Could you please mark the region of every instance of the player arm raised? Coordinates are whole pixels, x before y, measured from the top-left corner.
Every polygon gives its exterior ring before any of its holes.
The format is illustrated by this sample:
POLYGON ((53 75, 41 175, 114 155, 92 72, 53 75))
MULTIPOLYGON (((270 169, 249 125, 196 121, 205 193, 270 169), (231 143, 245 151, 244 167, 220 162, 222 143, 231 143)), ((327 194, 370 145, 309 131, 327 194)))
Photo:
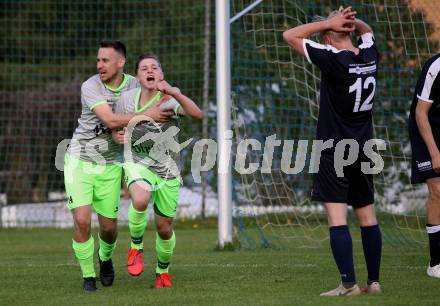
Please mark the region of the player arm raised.
POLYGON ((303 44, 303 39, 310 37, 312 34, 324 31, 331 30, 337 32, 351 32, 355 30, 354 17, 356 13, 355 11, 351 11, 351 7, 347 7, 347 8, 339 10, 334 16, 322 21, 314 22, 298 26, 289 30, 285 31, 283 34, 283 39, 294 49, 301 55, 305 56, 303 44))
POLYGON ((356 18, 355 20, 354 18, 354 23, 353 23, 355 28, 354 31, 357 36, 361 36, 364 34, 369 33, 373 33, 373 31, 371 27, 368 24, 361 20, 356 18))
POLYGON ((432 161, 432 167, 435 172, 440 172, 440 152, 438 148, 434 139, 432 131, 431 126, 428 119, 428 113, 432 105, 432 103, 419 99, 416 108, 415 116, 417 125, 420 133, 427 147, 431 157, 432 161))
POLYGON ((197 120, 202 120, 203 117, 203 113, 193 100, 181 93, 180 89, 178 87, 174 87, 164 80, 158 82, 157 87, 158 90, 167 95, 169 95, 176 99, 180 105, 182 110, 180 114, 185 115, 197 120))

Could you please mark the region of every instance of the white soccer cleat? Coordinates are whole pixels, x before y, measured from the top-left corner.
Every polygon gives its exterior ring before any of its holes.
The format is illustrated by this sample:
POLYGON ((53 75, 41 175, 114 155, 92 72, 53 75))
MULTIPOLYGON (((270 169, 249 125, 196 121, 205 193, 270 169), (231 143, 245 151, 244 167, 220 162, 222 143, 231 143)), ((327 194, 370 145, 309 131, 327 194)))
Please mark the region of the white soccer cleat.
POLYGON ((361 291, 357 284, 356 283, 353 287, 345 289, 341 282, 341 284, 338 287, 334 289, 327 292, 321 293, 320 296, 357 296, 361 294, 361 291))
POLYGON ((431 277, 438 278, 440 278, 440 264, 438 264, 432 267, 429 264, 427 270, 427 275, 431 277))
POLYGON ((362 293, 375 294, 380 294, 382 292, 380 283, 378 282, 372 282, 371 284, 361 289, 362 293))

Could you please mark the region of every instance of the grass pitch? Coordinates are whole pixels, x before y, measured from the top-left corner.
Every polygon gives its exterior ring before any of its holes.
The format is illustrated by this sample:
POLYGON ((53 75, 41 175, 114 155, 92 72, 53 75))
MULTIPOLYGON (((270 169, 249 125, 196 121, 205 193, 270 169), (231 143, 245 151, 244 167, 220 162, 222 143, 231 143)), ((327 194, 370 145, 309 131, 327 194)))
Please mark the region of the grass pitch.
MULTIPOLYGON (((409 248, 384 246, 382 269, 383 295, 372 296, 324 298, 319 296, 320 292, 330 289, 338 285, 338 274, 327 242, 312 248, 258 249, 247 251, 215 251, 217 232, 213 225, 188 223, 176 225, 177 245, 172 265, 173 287, 169 289, 154 290, 154 233, 148 228, 145 239, 145 271, 140 277, 129 277, 125 267, 129 237, 127 227, 120 227, 118 245, 114 257, 116 277, 113 287, 103 288, 98 282, 99 290, 95 293, 84 293, 81 288, 82 282, 79 267, 75 261, 71 247, 71 230, 51 229, 0 229, 0 305, 78 305, 83 304, 106 305, 382 305, 439 305, 438 290, 440 280, 426 277, 426 266, 428 262, 427 246, 422 248, 409 248)), ((356 238, 354 245, 357 277, 360 285, 364 284, 366 276, 362 247, 356 238)))

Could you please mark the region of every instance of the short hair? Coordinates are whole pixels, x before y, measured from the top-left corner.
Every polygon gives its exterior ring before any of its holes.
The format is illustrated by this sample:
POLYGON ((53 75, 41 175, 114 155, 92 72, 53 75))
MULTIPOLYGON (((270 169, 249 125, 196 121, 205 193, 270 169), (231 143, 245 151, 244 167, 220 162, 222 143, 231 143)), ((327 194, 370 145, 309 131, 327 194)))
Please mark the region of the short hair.
POLYGON ((126 56, 126 47, 121 41, 117 40, 102 40, 100 43, 100 48, 112 48, 120 54, 125 58, 126 56))
MULTIPOLYGON (((324 37, 328 34, 330 34, 339 39, 344 38, 342 37, 350 36, 350 33, 343 33, 337 32, 330 30, 326 30, 318 33, 318 38, 321 43, 324 43, 324 37)), ((332 17, 338 13, 338 12, 339 11, 335 10, 331 12, 330 12, 328 17, 325 17, 318 15, 313 16, 312 21, 313 22, 325 21, 326 20, 332 17)))
POLYGON ((153 59, 157 61, 159 65, 160 68, 161 66, 161 64, 159 58, 156 54, 152 53, 144 53, 139 56, 135 64, 135 70, 134 72, 136 75, 139 67, 140 62, 145 59, 153 59))

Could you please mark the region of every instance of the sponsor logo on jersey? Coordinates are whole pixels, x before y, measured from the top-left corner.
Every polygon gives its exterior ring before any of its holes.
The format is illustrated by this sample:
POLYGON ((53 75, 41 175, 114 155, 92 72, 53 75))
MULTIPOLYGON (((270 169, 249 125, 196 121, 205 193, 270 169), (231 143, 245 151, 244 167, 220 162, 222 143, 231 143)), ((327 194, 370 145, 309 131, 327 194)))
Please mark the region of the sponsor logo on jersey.
POLYGON ((363 74, 368 74, 375 73, 377 68, 375 64, 373 65, 365 66, 354 64, 356 65, 349 65, 352 67, 349 67, 349 73, 354 74, 360 75, 363 74))
POLYGON ((431 161, 426 161, 422 162, 416 161, 417 166, 418 170, 423 172, 424 171, 432 170, 432 165, 431 161))

